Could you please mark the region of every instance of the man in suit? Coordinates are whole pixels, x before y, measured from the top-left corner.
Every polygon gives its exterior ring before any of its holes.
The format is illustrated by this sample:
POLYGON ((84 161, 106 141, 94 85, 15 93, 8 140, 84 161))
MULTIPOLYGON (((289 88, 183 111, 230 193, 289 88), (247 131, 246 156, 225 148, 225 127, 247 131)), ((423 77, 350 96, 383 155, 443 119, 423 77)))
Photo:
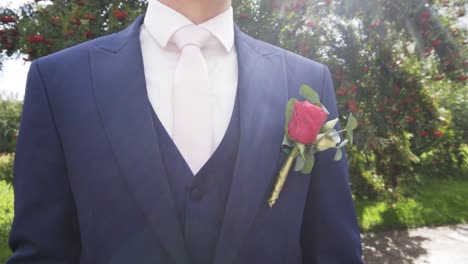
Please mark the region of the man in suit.
POLYGON ((14 168, 15 214, 9 243, 13 253, 8 264, 122 263, 227 264, 290 264, 299 263, 344 264, 362 263, 360 239, 349 187, 346 157, 339 161, 333 161, 333 152, 325 151, 316 155, 316 164, 310 176, 291 171, 278 201, 271 209, 267 201, 278 171, 286 157, 280 149, 284 131, 286 101, 291 98, 299 98, 298 89, 303 83, 316 89, 332 120, 338 116, 330 72, 326 66, 248 36, 233 23, 231 0, 150 0, 147 12, 124 31, 84 43, 34 61, 29 72, 14 168))

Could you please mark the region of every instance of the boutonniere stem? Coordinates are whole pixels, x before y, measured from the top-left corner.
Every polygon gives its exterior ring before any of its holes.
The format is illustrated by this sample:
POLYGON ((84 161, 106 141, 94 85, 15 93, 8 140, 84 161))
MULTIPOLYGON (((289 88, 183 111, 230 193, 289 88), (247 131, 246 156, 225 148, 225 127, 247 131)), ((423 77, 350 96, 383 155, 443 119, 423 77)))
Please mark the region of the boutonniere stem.
POLYGON ((297 144, 296 143, 288 156, 286 161, 285 162, 282 166, 279 172, 275 183, 274 188, 268 200, 270 207, 272 207, 275 203, 278 198, 281 191, 286 180, 291 167, 294 160, 299 150, 299 148, 297 144))

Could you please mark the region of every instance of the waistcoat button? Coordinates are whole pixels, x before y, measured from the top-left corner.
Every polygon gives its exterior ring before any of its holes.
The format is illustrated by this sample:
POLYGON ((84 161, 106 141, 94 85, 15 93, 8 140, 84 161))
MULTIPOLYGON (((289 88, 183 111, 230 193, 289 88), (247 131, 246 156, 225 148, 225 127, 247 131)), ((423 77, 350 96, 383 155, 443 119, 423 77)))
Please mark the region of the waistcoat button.
POLYGON ((191 194, 190 195, 192 200, 196 201, 200 201, 203 197, 203 193, 201 189, 197 187, 196 187, 191 190, 191 194))

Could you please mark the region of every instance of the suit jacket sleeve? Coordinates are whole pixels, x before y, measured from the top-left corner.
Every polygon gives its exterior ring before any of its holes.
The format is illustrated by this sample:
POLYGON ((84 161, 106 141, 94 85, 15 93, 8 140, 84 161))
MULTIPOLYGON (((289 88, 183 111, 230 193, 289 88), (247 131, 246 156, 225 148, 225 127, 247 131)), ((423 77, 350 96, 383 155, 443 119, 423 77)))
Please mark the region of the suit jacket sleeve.
POLYGON ((80 249, 78 228, 75 210, 67 175, 63 151, 48 99, 47 88, 42 79, 37 60, 31 64, 28 76, 25 95, 22 118, 18 137, 14 167, 15 216, 13 221, 9 244, 14 255, 6 263, 11 264, 20 263, 24 264, 43 263, 57 264, 66 263, 78 263, 80 249))
MULTIPOLYGON (((349 264, 362 263, 361 256, 361 244, 359 231, 353 203, 349 186, 347 159, 345 153, 340 161, 334 161, 335 150, 332 149, 316 154, 316 162, 313 170, 311 174, 311 180, 304 213, 301 237, 301 242, 303 249, 303 264, 349 264)), ((338 114, 331 75, 327 67, 324 65, 324 81, 320 95, 321 100, 330 113, 329 120, 337 118, 338 114)))

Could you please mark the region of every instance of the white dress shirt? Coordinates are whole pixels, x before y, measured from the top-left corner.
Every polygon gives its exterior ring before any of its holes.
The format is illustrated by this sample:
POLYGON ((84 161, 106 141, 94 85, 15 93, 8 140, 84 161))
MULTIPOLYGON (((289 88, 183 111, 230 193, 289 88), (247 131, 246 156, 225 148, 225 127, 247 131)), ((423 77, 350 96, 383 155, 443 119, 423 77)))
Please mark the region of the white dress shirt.
MULTIPOLYGON (((194 23, 184 16, 171 8, 156 0, 150 0, 144 21, 140 29, 140 38, 148 96, 151 104, 159 119, 171 138, 173 137, 173 118, 171 97, 172 80, 180 52, 176 45, 169 40, 175 31, 184 26, 194 23)), ((213 153, 223 138, 228 126, 233 111, 238 82, 238 65, 236 48, 234 44, 233 11, 231 6, 228 10, 209 20, 199 24, 212 33, 213 37, 202 51, 207 62, 210 80, 216 97, 213 114, 215 124, 212 128, 213 153)))

